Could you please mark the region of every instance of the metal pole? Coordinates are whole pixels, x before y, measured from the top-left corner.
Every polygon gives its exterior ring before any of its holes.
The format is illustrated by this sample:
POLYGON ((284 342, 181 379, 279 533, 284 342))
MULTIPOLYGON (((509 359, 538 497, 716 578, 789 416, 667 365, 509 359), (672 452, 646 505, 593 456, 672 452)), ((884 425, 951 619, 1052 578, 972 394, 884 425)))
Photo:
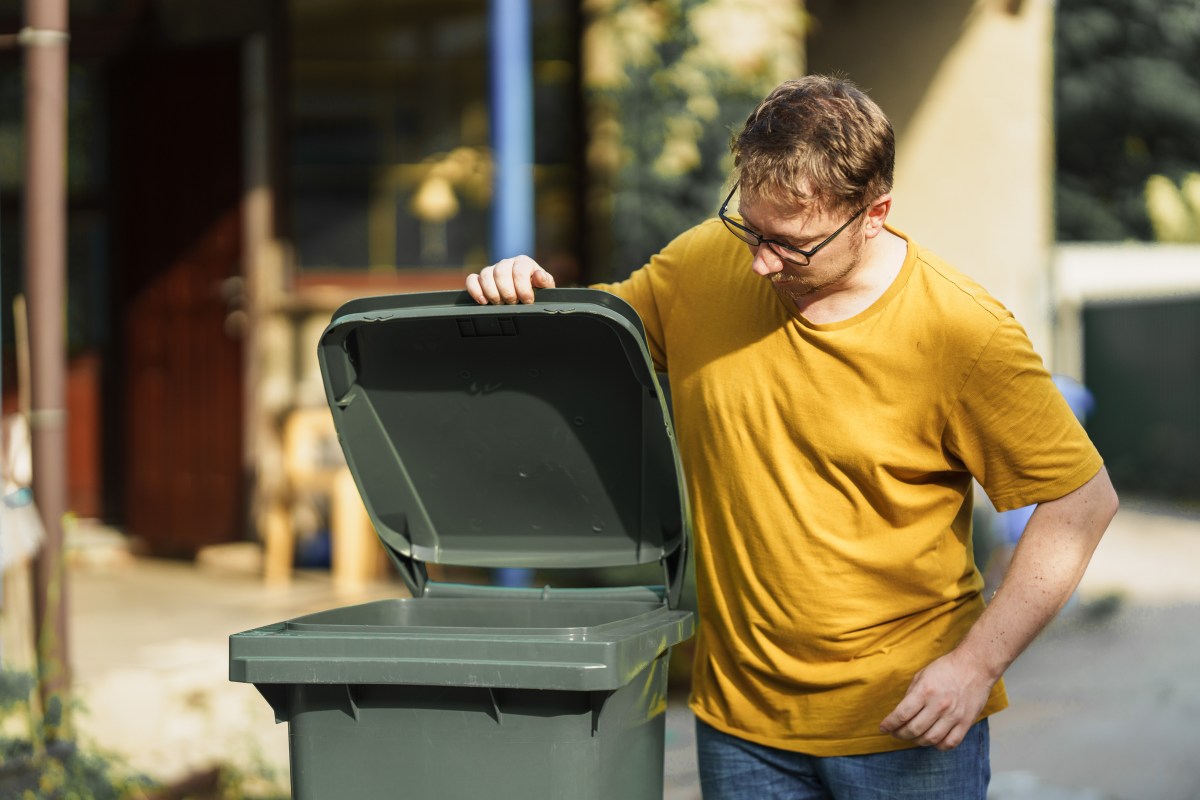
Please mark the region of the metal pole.
POLYGON ((533 101, 530 0, 491 0, 491 81, 493 144, 496 171, 493 198, 493 258, 497 260, 521 254, 534 255, 533 124, 533 101))
MULTIPOLYGON (((533 164, 533 92, 530 0, 490 0, 491 47, 490 51, 492 132, 495 172, 492 208, 492 255, 494 261, 522 254, 535 255, 533 164)), ((532 570, 519 568, 495 569, 495 581, 501 586, 526 586, 533 579, 532 570)))
POLYGON ((29 304, 32 378, 30 419, 33 461, 33 489, 46 534, 34 573, 34 604, 40 686, 48 740, 58 739, 65 724, 66 696, 69 687, 66 583, 63 565, 63 518, 66 511, 65 363, 66 135, 68 72, 68 0, 25 0, 26 26, 18 36, 24 48, 25 80, 25 281, 29 304))

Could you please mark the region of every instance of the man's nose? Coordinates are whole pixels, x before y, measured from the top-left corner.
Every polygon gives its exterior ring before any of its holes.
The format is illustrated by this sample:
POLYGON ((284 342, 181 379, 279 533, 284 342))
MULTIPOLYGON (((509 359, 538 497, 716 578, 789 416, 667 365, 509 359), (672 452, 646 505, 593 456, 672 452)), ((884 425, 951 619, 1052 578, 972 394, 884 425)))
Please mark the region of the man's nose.
POLYGON ((757 274, 764 277, 783 271, 783 260, 777 255, 771 247, 764 245, 750 248, 754 257, 751 269, 757 274))

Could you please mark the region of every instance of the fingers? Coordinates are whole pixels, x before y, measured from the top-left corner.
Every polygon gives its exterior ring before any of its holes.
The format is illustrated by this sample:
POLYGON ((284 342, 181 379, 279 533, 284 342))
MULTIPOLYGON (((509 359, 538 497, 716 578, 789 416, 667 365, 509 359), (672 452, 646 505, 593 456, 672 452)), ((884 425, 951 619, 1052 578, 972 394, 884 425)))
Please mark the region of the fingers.
MULTIPOLYGON (((919 682, 922 673, 918 673, 910 685, 905 695, 896 707, 880 724, 881 732, 899 736, 899 731, 915 719, 925 706, 925 700, 914 690, 919 682)), ((912 738, 902 736, 899 738, 912 738)))
POLYGON ((881 724, 881 729, 897 738, 913 742, 921 746, 931 746, 943 751, 952 749, 961 743, 974 720, 962 718, 951 709, 938 710, 932 707, 924 707, 915 716, 894 728, 887 729, 881 724))
POLYGON ((479 273, 472 273, 467 276, 465 284, 468 294, 479 304, 484 305, 488 304, 488 300, 482 288, 479 273))
POLYGON ((940 750, 949 750, 960 745, 984 708, 996 679, 973 666, 971 658, 962 657, 959 650, 952 650, 914 675, 905 695, 880 725, 881 732, 925 746, 936 747, 940 750))
POLYGON ((895 708, 880 724, 881 732, 924 746, 933 746, 940 750, 952 749, 960 744, 984 707, 992 682, 973 679, 956 666, 955 660, 948 656, 935 661, 915 675, 905 695, 895 708))
POLYGON ((511 259, 506 259, 483 269, 477 274, 469 275, 466 280, 467 291, 478 304, 501 304, 534 303, 534 288, 552 288, 556 285, 553 276, 527 256, 519 256, 511 259))
POLYGON ((893 735, 899 735, 898 732, 915 716, 915 712, 911 714, 902 711, 903 703, 899 706, 881 722, 880 727, 881 732, 893 735))
POLYGON ((534 288, 554 288, 556 284, 555 279, 551 273, 543 269, 539 266, 535 270, 531 276, 534 288))

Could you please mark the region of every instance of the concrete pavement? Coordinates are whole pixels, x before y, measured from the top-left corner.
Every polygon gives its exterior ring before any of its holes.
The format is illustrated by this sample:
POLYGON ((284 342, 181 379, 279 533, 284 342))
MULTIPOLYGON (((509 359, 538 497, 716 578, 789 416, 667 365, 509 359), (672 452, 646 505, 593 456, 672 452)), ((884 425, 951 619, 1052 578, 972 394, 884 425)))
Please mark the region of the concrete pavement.
MULTIPOLYGON (((1013 666, 1007 678, 1013 707, 992 719, 994 781, 990 800, 1200 800, 1200 625, 1200 517, 1125 504, 1097 553, 1079 594, 1084 601, 1070 610, 1013 666)), ((251 572, 118 557, 85 559, 71 571, 70 596, 75 687, 85 709, 76 717, 81 738, 120 755, 134 768, 167 781, 221 763, 258 777, 260 787, 286 788, 288 763, 286 726, 275 726, 270 709, 251 686, 228 683, 227 635, 312 611, 403 593, 399 584, 383 583, 349 596, 334 591, 325 573, 302 573, 288 590, 266 588, 251 572)), ((690 714, 672 703, 667 718, 666 800, 698 799, 690 714)))
POLYGON ((1006 678, 1012 707, 994 717, 992 725, 993 800, 1041 799, 1060 800, 1200 800, 1200 562, 1200 517, 1126 503, 1098 550, 1079 591, 1084 603, 1069 608, 1011 668, 1006 678))

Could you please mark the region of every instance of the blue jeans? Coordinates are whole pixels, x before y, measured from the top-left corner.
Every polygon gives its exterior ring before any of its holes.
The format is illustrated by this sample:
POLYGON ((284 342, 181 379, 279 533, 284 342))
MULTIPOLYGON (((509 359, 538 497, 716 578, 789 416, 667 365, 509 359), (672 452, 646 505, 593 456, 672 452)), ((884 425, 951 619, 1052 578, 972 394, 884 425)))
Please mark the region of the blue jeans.
POLYGON ((974 725, 958 748, 945 752, 929 747, 855 756, 819 757, 764 746, 729 735, 697 720, 696 725, 699 772, 704 800, 892 800, 986 800, 990 772, 988 723, 986 719, 974 725))

